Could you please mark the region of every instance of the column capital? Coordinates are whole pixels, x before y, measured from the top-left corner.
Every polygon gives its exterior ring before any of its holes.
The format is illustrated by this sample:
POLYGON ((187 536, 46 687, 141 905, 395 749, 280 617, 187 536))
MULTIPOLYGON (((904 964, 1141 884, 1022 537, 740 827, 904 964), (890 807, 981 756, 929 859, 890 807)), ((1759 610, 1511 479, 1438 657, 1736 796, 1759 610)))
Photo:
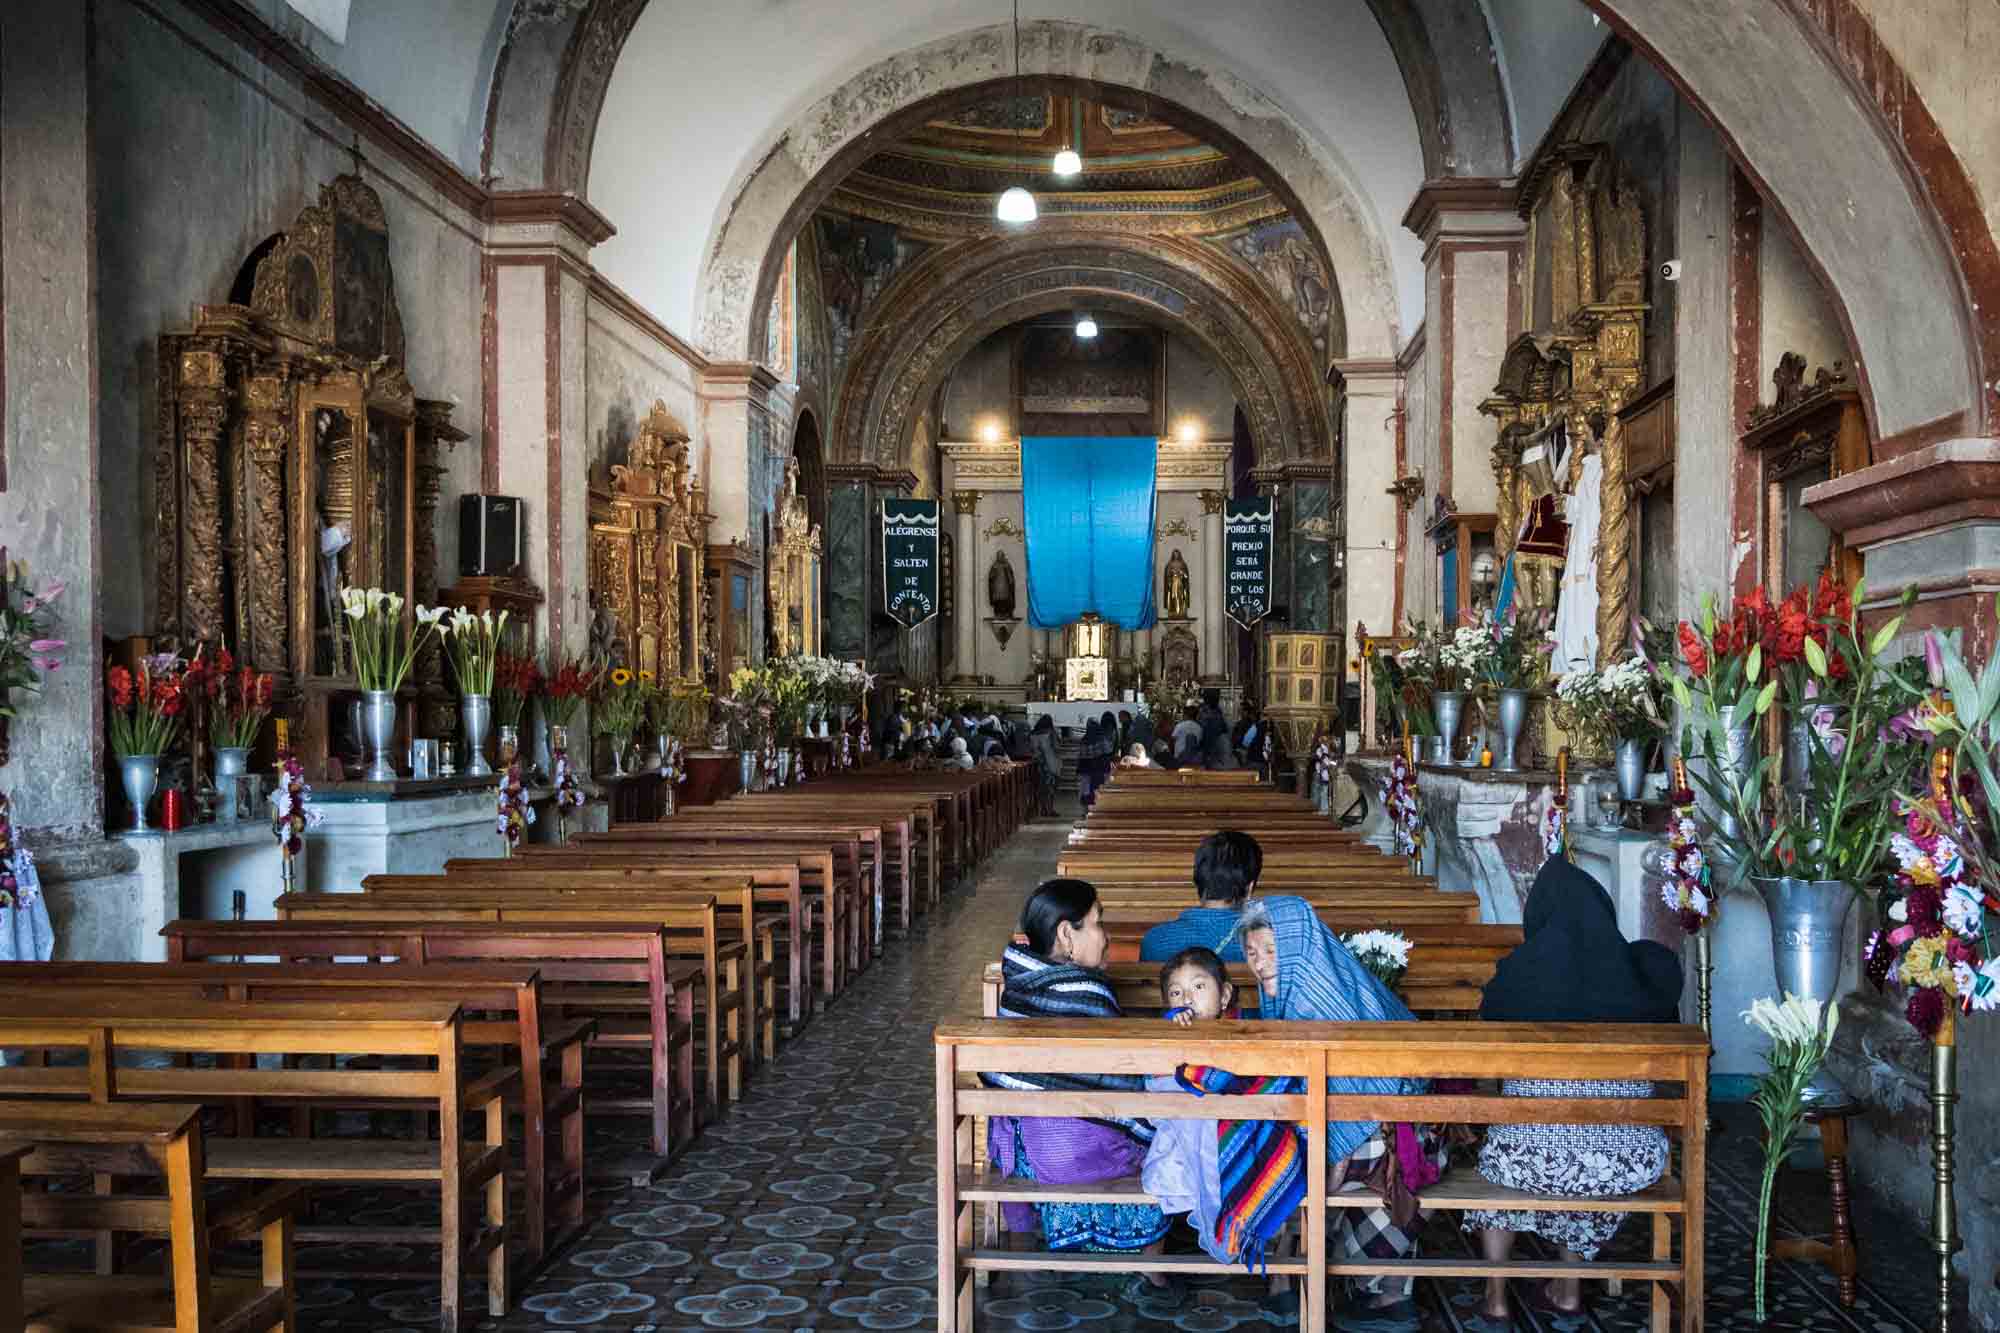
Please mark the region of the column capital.
POLYGON ((587 248, 604 242, 616 233, 616 228, 603 214, 584 199, 570 192, 542 190, 492 191, 485 204, 485 220, 490 224, 504 228, 543 228, 558 229, 587 248))
POLYGON ((976 517, 981 494, 980 490, 962 489, 951 492, 951 498, 955 513, 963 517, 976 517))
POLYGON ((1226 494, 1220 490, 1204 489, 1199 493, 1204 515, 1216 515, 1222 512, 1227 499, 1226 494))
POLYGON ((1402 218, 1402 225, 1420 238, 1428 251, 1443 239, 1484 240, 1516 240, 1525 234, 1526 223, 1519 211, 1517 182, 1511 178, 1447 178, 1427 180, 1415 195, 1402 218))

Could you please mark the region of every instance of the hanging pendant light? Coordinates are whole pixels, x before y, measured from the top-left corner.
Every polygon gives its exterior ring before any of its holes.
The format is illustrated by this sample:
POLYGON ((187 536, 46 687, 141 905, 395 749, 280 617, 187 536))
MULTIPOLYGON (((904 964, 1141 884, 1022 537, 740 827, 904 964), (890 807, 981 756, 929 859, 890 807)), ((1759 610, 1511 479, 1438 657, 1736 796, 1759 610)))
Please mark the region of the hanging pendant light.
POLYGON ((1055 154, 1052 165, 1053 175, 1064 178, 1073 177, 1081 172, 1083 163, 1080 155, 1072 148, 1066 146, 1055 154))
MULTIPOLYGON (((1018 225, 1035 221, 1038 214, 1037 206, 1032 194, 1022 186, 1011 186, 1000 195, 996 207, 996 217, 1003 223, 1018 225)), ((1013 22, 1014 96, 1018 102, 1020 96, 1018 0, 1013 0, 1013 22)))
POLYGON ((1098 326, 1094 319, 1087 313, 1080 313, 1075 324, 1075 336, 1086 340, 1095 338, 1098 333, 1098 326))
POLYGON ((996 216, 1002 223, 1021 224, 1035 221, 1038 215, 1037 205, 1032 194, 1022 186, 1012 186, 1003 192, 997 201, 996 216))

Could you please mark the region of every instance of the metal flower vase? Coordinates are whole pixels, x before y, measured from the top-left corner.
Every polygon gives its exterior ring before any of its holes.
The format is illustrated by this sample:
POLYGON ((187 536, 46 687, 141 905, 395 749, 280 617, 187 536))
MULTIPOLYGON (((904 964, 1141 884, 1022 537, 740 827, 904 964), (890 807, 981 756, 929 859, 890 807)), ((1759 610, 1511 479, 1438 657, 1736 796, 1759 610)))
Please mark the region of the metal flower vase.
POLYGON ((1437 762, 1449 764, 1454 761, 1456 736, 1462 717, 1466 694, 1460 691, 1437 691, 1433 693, 1433 718, 1438 730, 1437 742, 1440 755, 1437 762))
POLYGON ((390 749, 396 725, 396 699, 393 691, 367 690, 362 692, 361 711, 362 738, 368 751, 368 762, 363 778, 370 782, 395 782, 399 776, 392 759, 390 749))
POLYGON ((491 726, 492 717, 490 696, 479 694, 465 694, 460 699, 461 726, 467 751, 467 764, 464 771, 469 776, 490 776, 495 771, 485 757, 485 745, 491 726))
POLYGON ((134 813, 133 831, 147 831, 151 828, 146 819, 147 807, 157 788, 159 759, 157 754, 120 757, 119 763, 122 786, 134 813))
POLYGON ((1620 797, 1627 802, 1637 801, 1643 797, 1648 745, 1646 740, 1634 738, 1622 738, 1617 741, 1615 753, 1616 778, 1620 797))
MULTIPOLYGON (((1751 712, 1739 722, 1736 717, 1738 706, 1731 704, 1718 709, 1724 734, 1724 753, 1719 757, 1717 778, 1733 788, 1740 787, 1757 760, 1757 735, 1755 714, 1751 712)), ((1741 826, 1734 814, 1727 811, 1717 811, 1717 823, 1727 837, 1736 838, 1741 836, 1741 826)))
POLYGON ((739 751, 739 791, 746 793, 753 789, 757 757, 754 750, 747 748, 739 751))
POLYGON ((245 747, 217 747, 214 751, 214 779, 219 798, 217 822, 234 822, 240 818, 239 799, 240 782, 247 771, 249 749, 245 747))
MULTIPOLYGON (((1751 876, 1748 881, 1763 901, 1769 914, 1775 976, 1780 993, 1812 998, 1824 1006, 1835 1002, 1844 958, 1843 943, 1847 920, 1858 896, 1853 886, 1843 881, 1812 881, 1789 877, 1767 878, 1751 876)), ((1841 1099, 1846 1093, 1823 1067, 1804 1091, 1807 1104, 1841 1099)))
POLYGON ((1519 741, 1527 719, 1528 691, 1514 688, 1498 689, 1498 723, 1501 734, 1501 752, 1494 766, 1498 770, 1519 771, 1518 752, 1519 741))

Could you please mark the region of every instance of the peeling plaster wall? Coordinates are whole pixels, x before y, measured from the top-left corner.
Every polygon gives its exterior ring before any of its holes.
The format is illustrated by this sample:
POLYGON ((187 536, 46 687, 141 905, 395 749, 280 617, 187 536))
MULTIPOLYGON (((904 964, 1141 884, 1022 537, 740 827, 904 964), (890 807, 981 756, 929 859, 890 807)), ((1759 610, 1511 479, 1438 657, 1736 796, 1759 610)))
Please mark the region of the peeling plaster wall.
MULTIPOLYGON (((156 347, 159 334, 185 325, 195 304, 227 301, 237 270, 252 249, 317 201, 319 187, 353 168, 349 129, 170 0, 158 0, 159 20, 131 0, 103 0, 94 7, 91 106, 98 212, 97 232, 102 520, 105 565, 145 575, 105 581, 104 632, 114 638, 148 631, 152 623, 152 453, 156 430, 156 347)), ((381 195, 389 226, 391 262, 405 330, 409 379, 419 396, 454 402, 454 422, 472 437, 444 456, 438 536, 440 568, 447 575, 457 567, 456 494, 478 489, 481 457, 480 234, 475 222, 386 154, 370 158, 365 140, 363 176, 381 195)))
MULTIPOLYGON (((797 156, 807 173, 820 166, 821 150, 814 143, 776 143, 783 127, 854 75, 889 56, 992 23, 993 10, 972 0, 880 0, 863 25, 841 6, 803 8, 770 0, 704 7, 687 0, 652 0, 627 42, 607 92, 592 162, 589 197, 622 231, 597 254, 601 269, 678 332, 694 336, 696 284, 717 226, 739 205, 746 176, 776 150, 797 156), (668 193, 689 225, 663 231, 638 225, 668 193)), ((1365 5, 1325 5, 1306 0, 1249 0, 1227 7, 1175 7, 1170 20, 1146 0, 1072 0, 1060 18, 1116 33, 1134 33, 1175 58, 1150 69, 1105 70, 1103 74, 1174 97, 1181 82, 1221 106, 1273 105, 1294 117, 1316 151, 1340 163, 1345 177, 1357 186, 1366 215, 1355 222, 1373 231, 1396 268, 1393 280, 1407 328, 1420 302, 1421 256, 1416 240, 1396 224, 1423 175, 1415 120, 1388 43, 1365 5)), ((830 139, 898 104, 958 81, 956 71, 972 62, 1000 73, 999 45, 983 35, 907 63, 897 78, 852 88, 828 111, 830 139)), ((1023 11, 1024 28, 1049 15, 1023 11)), ((1288 127, 1266 126, 1273 138, 1296 133, 1288 127)), ((1024 69, 1037 57, 1024 47, 1024 69)))
MULTIPOLYGON (((1423 620, 1433 625, 1438 622, 1441 596, 1435 558, 1422 532, 1423 521, 1440 483, 1440 452, 1435 406, 1436 385, 1430 357, 1421 351, 1411 362, 1405 374, 1405 445, 1403 475, 1422 474, 1425 492, 1407 513, 1406 557, 1403 594, 1405 620, 1423 620)), ((1394 513, 1392 506, 1389 517, 1393 534, 1394 513)), ((1384 499, 1390 506, 1399 502, 1384 499)))
MULTIPOLYGON (((344 43, 334 41, 281 0, 236 0, 394 114, 468 174, 477 178, 487 99, 494 65, 515 0, 352 0, 344 43)), ((541 9, 582 8, 576 0, 528 0, 528 7, 541 9)))
POLYGON ((1760 403, 1773 401, 1772 376, 1785 352, 1796 351, 1805 357, 1808 384, 1818 368, 1830 369, 1837 360, 1853 366, 1834 308, 1787 233, 1782 227, 1766 226, 1760 229, 1759 280, 1761 296, 1760 339, 1760 403))
POLYGON ((1531 155, 1578 79, 1609 34, 1578 0, 1481 0, 1491 27, 1513 111, 1518 166, 1531 155))
POLYGON ((1881 40, 1906 73, 1977 189, 1989 229, 2000 234, 2000 88, 1993 82, 1991 54, 2000 48, 2000 6, 1955 0, 1854 0, 1854 7, 1868 16, 1881 40))
POLYGON ((1394 632, 1395 503, 1385 492, 1395 479, 1394 412, 1400 381, 1392 376, 1349 377, 1346 428, 1342 471, 1346 538, 1345 586, 1346 618, 1344 629, 1351 657, 1358 642, 1356 626, 1363 623, 1378 635, 1394 632))
POLYGON ((587 307, 585 385, 589 468, 592 485, 608 484, 610 465, 626 462, 629 446, 654 401, 659 399, 696 436, 689 453, 697 471, 703 465, 704 451, 697 427, 696 372, 691 365, 604 302, 592 298, 587 307))

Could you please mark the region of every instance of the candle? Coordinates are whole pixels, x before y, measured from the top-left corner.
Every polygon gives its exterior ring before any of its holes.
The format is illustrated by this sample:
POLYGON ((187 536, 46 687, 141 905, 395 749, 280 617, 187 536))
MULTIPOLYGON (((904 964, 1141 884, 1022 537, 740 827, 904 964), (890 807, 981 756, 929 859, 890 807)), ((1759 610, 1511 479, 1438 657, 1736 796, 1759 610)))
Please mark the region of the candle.
POLYGON ((1567 769, 1569 754, 1568 746, 1559 750, 1557 758, 1557 798, 1560 803, 1566 803, 1567 797, 1567 769))

